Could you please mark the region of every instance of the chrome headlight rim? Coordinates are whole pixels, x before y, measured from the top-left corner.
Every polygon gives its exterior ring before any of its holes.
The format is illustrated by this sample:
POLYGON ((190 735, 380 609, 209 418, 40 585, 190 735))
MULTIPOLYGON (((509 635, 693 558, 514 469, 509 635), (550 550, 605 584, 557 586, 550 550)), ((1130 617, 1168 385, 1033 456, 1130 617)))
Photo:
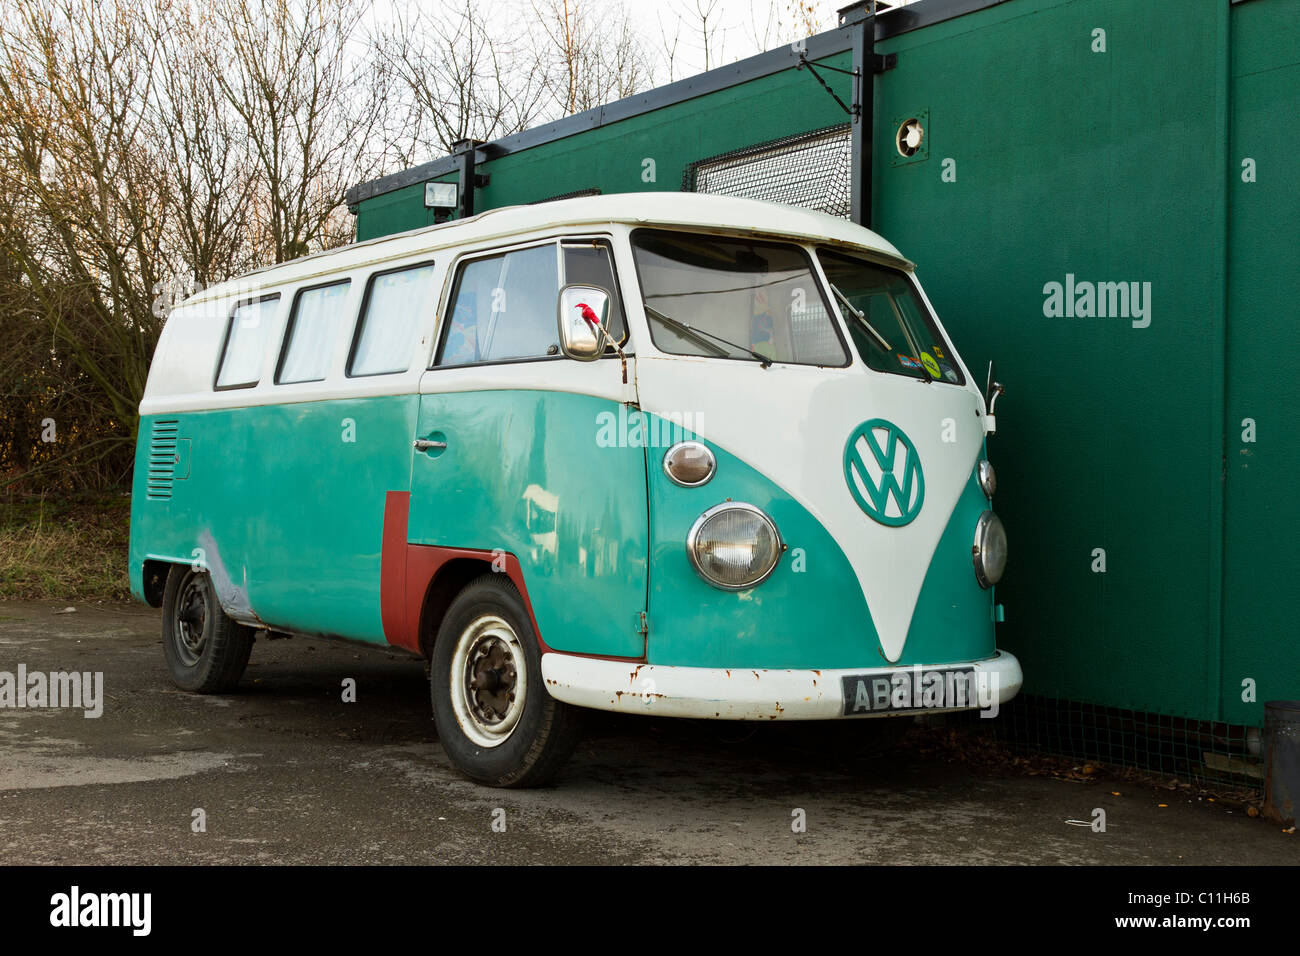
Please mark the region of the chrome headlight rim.
POLYGON ((991 500, 996 492, 997 486, 996 470, 987 459, 982 459, 977 466, 977 480, 986 498, 991 500))
POLYGON ((707 584, 722 590, 735 592, 749 590, 759 585, 769 578, 779 565, 786 546, 773 519, 761 509, 749 503, 727 500, 706 510, 696 519, 687 535, 686 548, 689 561, 696 572, 707 584), (774 556, 770 564, 761 576, 747 583, 737 585, 716 580, 705 571, 698 558, 696 547, 700 532, 709 519, 722 512, 731 510, 745 511, 756 516, 769 527, 775 542, 774 556))
POLYGON ((696 440, 685 440, 673 444, 664 454, 662 461, 662 467, 667 477, 678 486, 690 488, 700 487, 708 483, 717 473, 717 457, 704 442, 696 440), (705 454, 709 463, 709 470, 706 476, 698 481, 692 482, 683 481, 673 474, 669 464, 674 453, 684 450, 689 447, 697 448, 705 454))
POLYGON ((988 589, 999 583, 1003 576, 1006 564, 1005 548, 1001 567, 996 569, 996 573, 992 575, 985 563, 986 547, 990 529, 996 525, 1001 531, 1004 543, 1006 539, 1005 528, 999 517, 991 510, 984 510, 977 522, 972 551, 973 564, 977 580, 981 588, 988 589))

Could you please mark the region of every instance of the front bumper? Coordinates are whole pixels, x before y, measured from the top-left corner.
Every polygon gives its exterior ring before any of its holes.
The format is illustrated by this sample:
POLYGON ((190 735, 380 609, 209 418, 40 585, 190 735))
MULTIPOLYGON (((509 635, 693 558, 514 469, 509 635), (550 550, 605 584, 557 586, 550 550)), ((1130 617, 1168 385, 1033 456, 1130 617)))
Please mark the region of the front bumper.
POLYGON ((562 702, 598 710, 678 717, 737 720, 812 720, 859 716, 910 715, 978 709, 990 711, 1013 698, 1022 685, 1022 670, 1015 656, 1001 650, 993 657, 982 661, 919 667, 920 674, 935 672, 942 674, 961 668, 972 670, 978 690, 969 697, 965 706, 951 706, 951 698, 936 706, 921 705, 885 710, 855 708, 851 691, 846 700, 846 685, 871 687, 877 679, 916 674, 918 669, 910 666, 833 670, 728 669, 650 665, 549 653, 542 656, 542 672, 548 692, 562 702))

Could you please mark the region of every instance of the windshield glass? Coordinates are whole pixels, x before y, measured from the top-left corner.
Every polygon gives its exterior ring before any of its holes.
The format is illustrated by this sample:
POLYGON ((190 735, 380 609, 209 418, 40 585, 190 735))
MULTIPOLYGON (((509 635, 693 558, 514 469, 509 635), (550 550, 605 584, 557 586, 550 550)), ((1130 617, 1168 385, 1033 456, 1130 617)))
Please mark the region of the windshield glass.
POLYGON ((797 245, 651 230, 636 230, 632 237, 633 252, 654 344, 664 352, 772 362, 828 366, 847 366, 849 358, 812 271, 808 254, 797 245))
POLYGON ((903 273, 862 259, 822 249, 817 255, 834 290, 846 300, 845 318, 854 344, 863 361, 874 370, 962 385, 964 377, 955 355, 942 335, 913 285, 903 273))

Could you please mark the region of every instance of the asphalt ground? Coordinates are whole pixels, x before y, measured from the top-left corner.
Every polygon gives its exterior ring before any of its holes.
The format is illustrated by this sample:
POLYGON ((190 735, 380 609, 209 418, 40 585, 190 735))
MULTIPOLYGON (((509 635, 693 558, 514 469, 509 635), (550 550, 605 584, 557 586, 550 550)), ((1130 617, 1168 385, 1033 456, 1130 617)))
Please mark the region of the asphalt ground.
POLYGON ((190 695, 171 685, 162 657, 158 611, 134 605, 80 605, 70 614, 55 604, 0 604, 0 671, 99 671, 105 684, 102 717, 68 709, 0 709, 0 859, 7 864, 506 864, 747 863, 760 864, 1300 864, 1300 837, 1206 795, 1094 774, 1027 774, 1015 764, 979 765, 919 744, 930 731, 922 727, 883 753, 862 722, 743 724, 590 714, 585 737, 556 787, 530 791, 487 790, 459 778, 436 742, 422 662, 386 652, 305 639, 258 641, 239 692, 225 696, 190 695), (357 700, 344 704, 341 689, 346 678, 356 680, 357 700), (1105 833, 1088 826, 1098 808, 1105 810, 1105 833))

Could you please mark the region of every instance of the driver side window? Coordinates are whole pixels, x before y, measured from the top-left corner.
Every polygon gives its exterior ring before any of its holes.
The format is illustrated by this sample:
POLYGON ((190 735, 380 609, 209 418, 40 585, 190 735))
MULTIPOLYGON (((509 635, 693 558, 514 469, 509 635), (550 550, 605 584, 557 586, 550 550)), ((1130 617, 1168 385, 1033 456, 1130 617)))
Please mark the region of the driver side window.
POLYGON ((461 365, 547 357, 558 354, 556 304, 559 288, 557 252, 554 242, 461 263, 445 319, 446 327, 436 366, 461 365))

